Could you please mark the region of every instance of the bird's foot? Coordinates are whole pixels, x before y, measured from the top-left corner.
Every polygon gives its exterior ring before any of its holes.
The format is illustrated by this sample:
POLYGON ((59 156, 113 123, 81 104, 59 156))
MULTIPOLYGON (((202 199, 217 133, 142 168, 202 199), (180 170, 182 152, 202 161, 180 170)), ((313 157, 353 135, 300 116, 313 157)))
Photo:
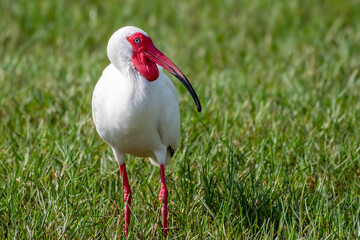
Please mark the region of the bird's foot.
POLYGON ((159 202, 162 203, 161 210, 163 221, 163 225, 165 237, 167 234, 167 217, 168 213, 167 209, 168 203, 168 191, 166 186, 165 177, 164 165, 162 165, 160 166, 161 178, 161 188, 159 196, 159 202))
POLYGON ((128 230, 130 223, 131 212, 130 211, 131 199, 132 195, 130 186, 128 180, 125 163, 123 163, 123 164, 119 166, 120 170, 121 177, 123 182, 124 195, 125 211, 125 233, 127 237, 128 235, 128 230))
POLYGON ((168 191, 165 187, 165 189, 161 189, 159 196, 159 200, 160 204, 162 202, 161 210, 163 221, 162 220, 165 236, 167 233, 167 218, 168 212, 167 208, 168 204, 168 191))

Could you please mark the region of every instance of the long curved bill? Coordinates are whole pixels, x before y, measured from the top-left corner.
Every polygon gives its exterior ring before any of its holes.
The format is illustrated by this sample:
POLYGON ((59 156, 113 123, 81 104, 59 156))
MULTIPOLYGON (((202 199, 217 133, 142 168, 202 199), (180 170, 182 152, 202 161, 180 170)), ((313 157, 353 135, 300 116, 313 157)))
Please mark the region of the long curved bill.
POLYGON ((146 59, 147 58, 152 61, 166 69, 168 71, 181 81, 181 82, 186 88, 191 95, 196 105, 198 113, 199 112, 201 112, 201 105, 197 95, 195 91, 189 81, 186 77, 174 63, 170 60, 159 50, 154 46, 149 50, 145 50, 146 59))

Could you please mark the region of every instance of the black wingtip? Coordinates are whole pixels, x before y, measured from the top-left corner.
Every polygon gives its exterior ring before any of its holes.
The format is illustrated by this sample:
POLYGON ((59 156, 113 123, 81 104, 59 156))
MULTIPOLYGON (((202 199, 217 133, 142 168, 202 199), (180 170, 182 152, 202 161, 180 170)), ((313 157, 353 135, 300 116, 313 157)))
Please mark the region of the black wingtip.
POLYGON ((171 146, 168 146, 167 150, 170 152, 170 155, 172 158, 175 152, 175 149, 171 146))

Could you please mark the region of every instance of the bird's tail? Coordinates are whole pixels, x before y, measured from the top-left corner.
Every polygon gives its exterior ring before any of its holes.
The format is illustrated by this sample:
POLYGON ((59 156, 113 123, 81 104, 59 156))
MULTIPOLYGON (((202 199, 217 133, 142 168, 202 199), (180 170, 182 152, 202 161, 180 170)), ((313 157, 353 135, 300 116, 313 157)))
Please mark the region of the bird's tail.
MULTIPOLYGON (((167 151, 167 153, 165 161, 165 166, 167 166, 171 164, 172 158, 175 152, 174 148, 170 146, 168 146, 167 151)), ((150 160, 153 165, 160 167, 160 166, 156 158, 151 158, 150 156, 150 160)))

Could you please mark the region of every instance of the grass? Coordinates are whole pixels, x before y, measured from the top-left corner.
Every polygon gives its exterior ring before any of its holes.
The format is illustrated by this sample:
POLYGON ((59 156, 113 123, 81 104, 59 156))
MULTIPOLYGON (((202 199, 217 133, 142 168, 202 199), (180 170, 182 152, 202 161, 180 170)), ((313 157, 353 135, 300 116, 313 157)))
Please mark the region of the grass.
MULTIPOLYGON (((118 167, 109 148, 96 133, 91 118, 91 95, 96 82, 107 64, 106 45, 109 38, 116 29, 126 25, 134 25, 142 28, 150 34, 156 45, 172 59, 190 79, 203 105, 203 112, 198 114, 190 96, 182 85, 177 82, 182 119, 181 141, 172 165, 167 169, 169 196, 169 239, 354 239, 360 237, 360 126, 360 20, 358 1, 311 0, 269 1, 190 1, 184 2, 142 1, 121 3, 117 1, 24 1, 0 0, 0 196, 0 237, 4 239, 89 239, 124 239, 123 195, 118 167)), ((157 198, 160 187, 159 169, 152 166, 148 160, 127 157, 127 167, 133 194, 132 208, 133 212, 130 239, 162 239, 159 205, 157 198)))

